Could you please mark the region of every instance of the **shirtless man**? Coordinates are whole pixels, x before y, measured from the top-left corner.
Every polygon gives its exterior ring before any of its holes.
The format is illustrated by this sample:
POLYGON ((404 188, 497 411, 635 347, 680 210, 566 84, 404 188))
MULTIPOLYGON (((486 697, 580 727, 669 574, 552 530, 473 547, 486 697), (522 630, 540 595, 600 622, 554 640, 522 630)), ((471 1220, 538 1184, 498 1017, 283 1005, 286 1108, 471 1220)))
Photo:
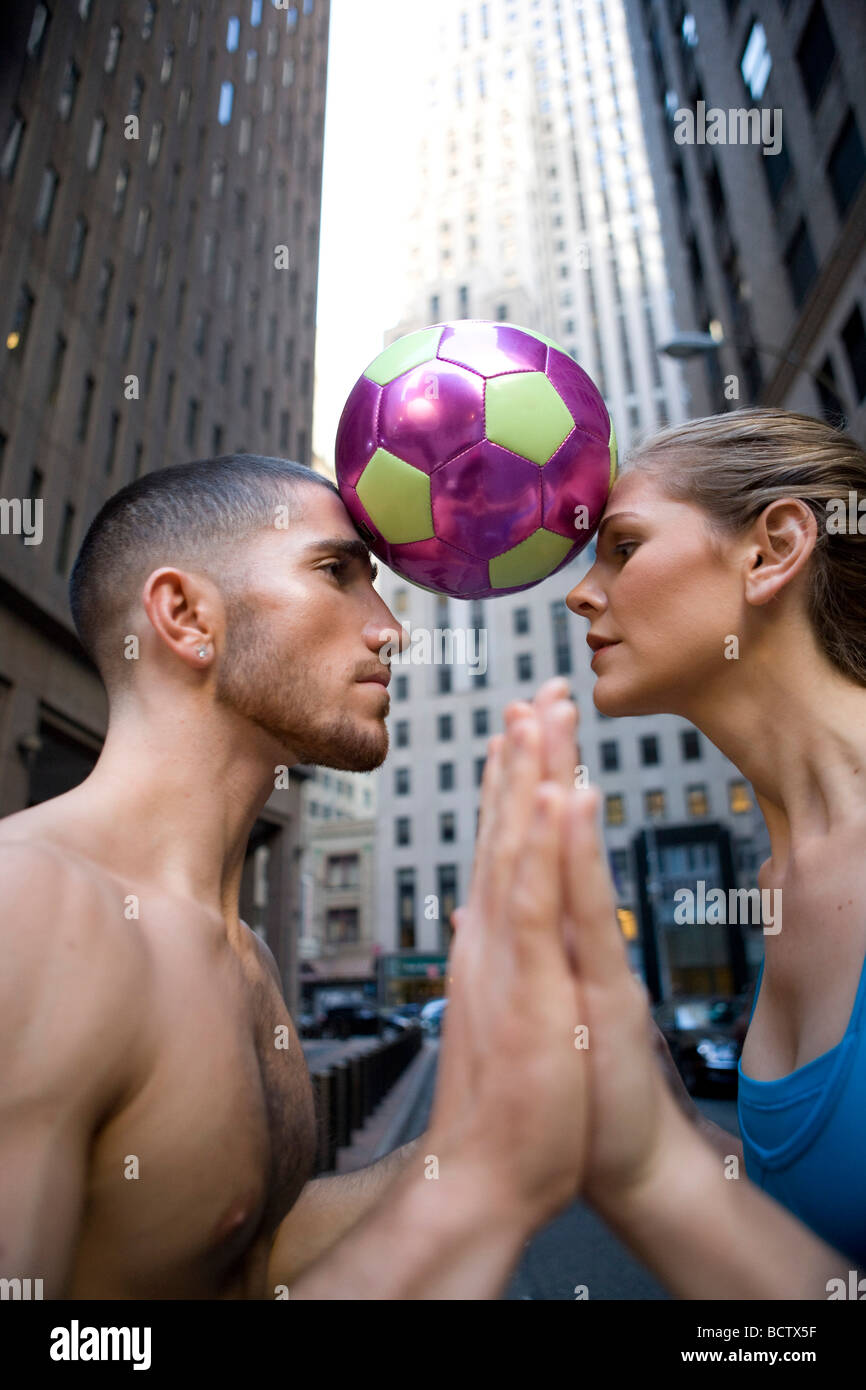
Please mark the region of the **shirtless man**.
POLYGON ((110 499, 91 527, 73 571, 71 594, 75 623, 107 686, 111 716, 103 751, 92 774, 71 792, 0 822, 0 1167, 0 1277, 42 1278, 47 1298, 272 1298, 283 1284, 294 1297, 496 1297, 530 1233, 574 1197, 579 1184, 587 1114, 579 1053, 570 1044, 579 1016, 577 989, 560 933, 555 829, 565 793, 540 778, 540 730, 529 719, 506 759, 502 800, 513 808, 507 825, 483 824, 473 893, 452 961, 454 980, 432 1122, 425 1140, 355 1176, 310 1181, 315 1121, 309 1077, 269 951, 237 915, 246 840, 282 765, 301 762, 368 771, 386 756, 387 673, 378 651, 399 626, 373 588, 370 559, 332 485, 296 465, 241 455, 147 474, 110 499), (439 1157, 439 1181, 424 1181, 424 1154, 439 1157), (288 1029, 290 1048, 274 1046, 281 1025, 288 1029))

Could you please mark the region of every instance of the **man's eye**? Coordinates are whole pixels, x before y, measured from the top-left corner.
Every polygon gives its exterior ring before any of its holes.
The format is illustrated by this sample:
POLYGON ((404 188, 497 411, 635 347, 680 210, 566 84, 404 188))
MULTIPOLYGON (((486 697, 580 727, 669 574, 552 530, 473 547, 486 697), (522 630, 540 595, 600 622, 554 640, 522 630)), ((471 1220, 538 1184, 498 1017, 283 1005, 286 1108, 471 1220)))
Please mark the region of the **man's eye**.
POLYGON ((330 574, 336 579, 340 579, 345 575, 347 568, 345 561, 337 561, 321 567, 323 571, 330 574))

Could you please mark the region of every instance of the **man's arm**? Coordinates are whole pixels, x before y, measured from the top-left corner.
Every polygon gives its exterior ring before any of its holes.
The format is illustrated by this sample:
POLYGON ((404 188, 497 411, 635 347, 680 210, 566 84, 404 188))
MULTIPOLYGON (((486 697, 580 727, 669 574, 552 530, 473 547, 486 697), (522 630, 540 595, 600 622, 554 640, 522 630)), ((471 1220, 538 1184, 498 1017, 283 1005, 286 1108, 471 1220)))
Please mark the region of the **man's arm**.
POLYGON ((367 1167, 348 1174, 314 1179, 305 1186, 295 1204, 277 1229, 271 1251, 268 1274, 268 1287, 271 1291, 279 1285, 292 1285, 315 1260, 334 1245, 372 1209, 406 1169, 410 1159, 424 1145, 426 1136, 421 1136, 367 1167))
MULTIPOLYGON (((134 962, 112 943, 123 940, 105 921, 106 904, 83 869, 66 864, 61 854, 22 844, 0 844, 0 886, 4 908, 0 922, 0 1169, 5 1174, 0 1190, 0 1274, 3 1278, 42 1278, 45 1298, 62 1298, 73 1266, 83 1207, 90 1141, 124 1084, 131 1051, 130 1028, 136 994, 134 962)), ((118 927, 123 926, 121 901, 117 902, 118 927)))

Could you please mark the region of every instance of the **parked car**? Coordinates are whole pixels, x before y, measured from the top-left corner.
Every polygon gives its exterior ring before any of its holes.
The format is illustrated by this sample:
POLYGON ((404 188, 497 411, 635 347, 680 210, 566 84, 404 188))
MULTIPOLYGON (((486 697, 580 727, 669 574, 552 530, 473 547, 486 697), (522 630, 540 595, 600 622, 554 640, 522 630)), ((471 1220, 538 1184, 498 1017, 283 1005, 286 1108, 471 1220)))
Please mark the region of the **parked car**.
POLYGON ((382 1022, 379 1011, 376 1007, 358 1002, 348 1002, 331 1006, 325 1010, 321 1036, 325 1038, 346 1039, 353 1036, 368 1036, 381 1034, 382 1022))
POLYGON ((690 1093, 698 1094, 706 1090, 737 1090, 737 1066, 742 1047, 742 1031, 737 1025, 742 1013, 742 1001, 739 997, 691 996, 671 1000, 655 1007, 654 1017, 667 1042, 684 1084, 690 1093))
POLYGON ((422 1007, 420 1016, 422 1028, 429 1034, 433 1036, 438 1036, 441 1030, 442 1021, 448 1002, 446 998, 440 998, 429 1001, 422 1007))

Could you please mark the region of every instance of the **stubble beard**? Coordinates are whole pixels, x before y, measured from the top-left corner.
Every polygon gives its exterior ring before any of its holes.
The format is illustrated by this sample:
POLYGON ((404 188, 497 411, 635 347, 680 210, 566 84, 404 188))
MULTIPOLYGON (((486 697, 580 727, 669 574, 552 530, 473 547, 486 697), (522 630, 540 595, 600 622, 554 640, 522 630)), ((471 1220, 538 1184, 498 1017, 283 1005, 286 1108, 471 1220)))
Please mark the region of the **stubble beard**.
POLYGON ((295 667, 287 672, 281 669, 261 623, 250 606, 237 599, 230 606, 226 649, 217 674, 216 699, 293 752, 295 761, 345 771, 370 771, 382 764, 388 752, 388 733, 384 721, 363 724, 342 709, 329 715, 322 712, 323 701, 306 672, 295 667))

